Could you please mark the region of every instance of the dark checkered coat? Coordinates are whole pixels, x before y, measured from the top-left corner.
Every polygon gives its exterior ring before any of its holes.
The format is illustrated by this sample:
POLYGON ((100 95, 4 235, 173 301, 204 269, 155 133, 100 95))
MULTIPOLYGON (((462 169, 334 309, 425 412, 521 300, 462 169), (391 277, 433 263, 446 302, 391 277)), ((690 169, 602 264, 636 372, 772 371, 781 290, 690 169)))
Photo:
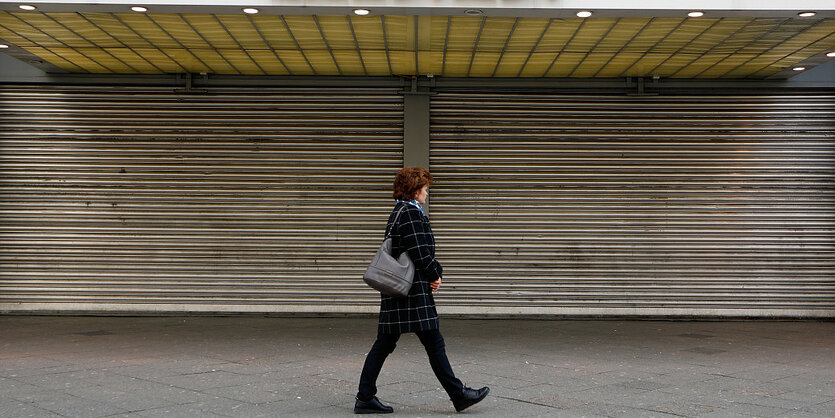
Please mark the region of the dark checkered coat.
POLYGON ((402 206, 406 206, 398 220, 396 228, 392 232, 392 254, 396 259, 405 249, 415 265, 415 279, 407 297, 394 297, 381 294, 381 304, 378 327, 379 333, 403 333, 439 329, 439 323, 434 301, 429 283, 442 276, 442 268, 434 256, 435 241, 428 219, 415 205, 400 202, 396 204, 388 221, 386 233, 391 229, 397 212, 402 206))

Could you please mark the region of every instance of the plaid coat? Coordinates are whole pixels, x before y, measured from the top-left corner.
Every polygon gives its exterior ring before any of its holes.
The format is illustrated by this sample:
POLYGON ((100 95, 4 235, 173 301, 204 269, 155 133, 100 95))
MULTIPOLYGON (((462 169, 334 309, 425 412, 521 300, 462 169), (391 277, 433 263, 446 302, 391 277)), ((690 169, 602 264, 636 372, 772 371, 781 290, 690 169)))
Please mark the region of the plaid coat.
POLYGON ((427 330, 435 330, 440 328, 434 300, 429 284, 442 276, 442 268, 435 258, 435 241, 428 219, 416 206, 401 202, 396 204, 389 218, 385 233, 391 229, 397 212, 405 204, 405 208, 398 219, 396 227, 392 232, 392 254, 396 259, 403 251, 407 251, 415 266, 415 278, 407 297, 394 297, 381 294, 381 305, 378 326, 378 333, 403 333, 427 330))

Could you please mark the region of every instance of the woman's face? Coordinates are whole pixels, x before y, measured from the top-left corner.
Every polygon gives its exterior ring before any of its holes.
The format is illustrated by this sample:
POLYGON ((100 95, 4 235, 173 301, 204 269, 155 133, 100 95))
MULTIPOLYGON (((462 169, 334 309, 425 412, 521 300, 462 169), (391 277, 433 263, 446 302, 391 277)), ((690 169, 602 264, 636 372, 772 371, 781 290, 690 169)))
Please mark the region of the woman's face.
POLYGON ((415 200, 417 200, 421 205, 425 205, 426 204, 426 200, 428 196, 428 189, 429 187, 430 186, 426 185, 416 192, 415 200))

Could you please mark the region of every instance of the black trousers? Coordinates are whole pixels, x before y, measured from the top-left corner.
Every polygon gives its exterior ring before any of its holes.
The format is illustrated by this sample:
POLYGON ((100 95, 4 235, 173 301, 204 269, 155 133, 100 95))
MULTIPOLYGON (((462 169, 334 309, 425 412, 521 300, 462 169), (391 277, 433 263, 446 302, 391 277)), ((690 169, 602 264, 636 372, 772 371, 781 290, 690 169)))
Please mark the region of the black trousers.
MULTIPOLYGON (((460 380, 455 377, 446 354, 444 339, 438 330, 416 332, 428 355, 431 367, 437 378, 452 400, 459 398, 464 386, 460 380)), ((377 338, 366 358, 361 375, 357 397, 365 402, 375 396, 377 392, 376 381, 386 358, 395 348, 401 334, 390 334, 378 333, 377 338)))

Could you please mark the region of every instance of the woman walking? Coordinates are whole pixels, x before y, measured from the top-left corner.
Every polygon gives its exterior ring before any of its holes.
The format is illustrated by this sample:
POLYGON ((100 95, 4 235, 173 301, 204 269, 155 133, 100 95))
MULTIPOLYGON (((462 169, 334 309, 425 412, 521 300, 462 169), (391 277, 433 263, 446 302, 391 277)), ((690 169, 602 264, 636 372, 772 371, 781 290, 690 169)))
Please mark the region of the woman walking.
POLYGON ((395 178, 393 195, 397 202, 387 223, 386 234, 391 230, 392 244, 392 254, 396 259, 403 251, 407 251, 415 266, 414 282, 407 297, 394 297, 382 294, 377 338, 366 358, 361 375, 354 411, 358 414, 369 413, 391 413, 394 409, 381 403, 376 396, 376 381, 386 358, 395 348, 401 334, 414 332, 425 348, 433 371, 450 398, 455 408, 459 412, 481 401, 489 392, 488 386, 477 390, 464 386, 454 374, 446 355, 444 339, 439 331, 439 322, 432 293, 440 288, 442 280, 442 267, 434 258, 434 238, 428 219, 423 212, 422 205, 426 203, 428 189, 432 182, 432 176, 427 169, 419 167, 406 167, 398 172, 395 178), (402 211, 394 226, 395 215, 402 207, 402 211))

